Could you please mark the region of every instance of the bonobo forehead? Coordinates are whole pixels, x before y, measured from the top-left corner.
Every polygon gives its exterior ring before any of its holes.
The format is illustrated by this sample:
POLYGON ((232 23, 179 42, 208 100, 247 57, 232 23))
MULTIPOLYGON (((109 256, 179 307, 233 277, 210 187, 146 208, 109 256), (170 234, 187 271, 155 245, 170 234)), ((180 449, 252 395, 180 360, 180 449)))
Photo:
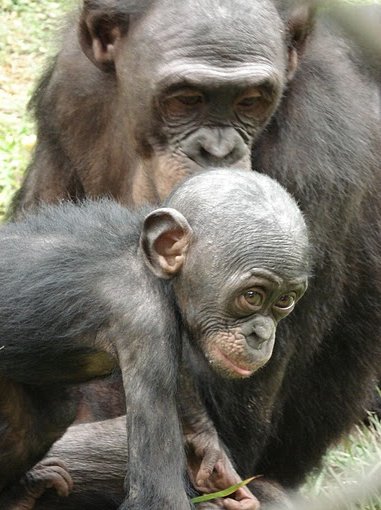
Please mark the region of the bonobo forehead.
POLYGON ((199 174, 191 178, 174 191, 167 201, 167 205, 180 211, 187 219, 194 233, 194 239, 189 257, 195 264, 200 259, 207 273, 213 267, 213 273, 231 275, 237 272, 248 272, 260 268, 272 271, 287 279, 293 279, 307 274, 309 270, 308 238, 306 226, 302 214, 294 200, 282 186, 268 176, 257 173, 238 170, 218 169, 199 174))
POLYGON ((203 65, 208 65, 209 72, 216 68, 215 72, 234 67, 241 67, 248 64, 265 65, 273 64, 277 69, 283 70, 285 66, 284 28, 277 11, 270 0, 158 0, 153 2, 148 10, 132 24, 128 40, 129 49, 136 48, 140 51, 135 51, 137 66, 142 55, 144 55, 144 65, 149 60, 150 80, 155 73, 155 82, 162 77, 167 77, 171 72, 178 75, 190 70, 193 62, 193 74, 203 73, 203 65))

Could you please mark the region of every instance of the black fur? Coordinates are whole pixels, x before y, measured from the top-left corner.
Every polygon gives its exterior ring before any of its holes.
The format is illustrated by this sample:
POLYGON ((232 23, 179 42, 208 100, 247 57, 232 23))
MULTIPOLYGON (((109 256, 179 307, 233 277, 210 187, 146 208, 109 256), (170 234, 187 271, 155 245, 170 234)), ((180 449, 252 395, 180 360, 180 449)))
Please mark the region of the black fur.
POLYGON ((175 402, 177 360, 180 346, 172 294, 162 280, 155 278, 139 258, 137 252, 144 214, 132 213, 115 203, 105 201, 98 203, 87 203, 77 207, 68 203, 56 208, 48 207, 21 223, 4 226, 1 231, 0 280, 1 295, 0 312, 1 345, 0 356, 0 402, 2 426, 0 464, 2 489, 32 466, 62 434, 75 417, 74 403, 68 391, 74 383, 108 375, 120 366, 123 374, 128 414, 128 435, 129 469, 125 482, 129 495, 126 508, 152 508, 156 505, 177 508, 189 508, 183 485, 183 452, 175 402), (156 446, 156 437, 168 438, 158 452, 156 446), (153 405, 158 406, 155 420, 147 419, 153 405), (152 306, 146 307, 147 295, 152 299, 152 306), (156 460, 151 447, 151 440, 155 442, 156 460), (143 310, 146 322, 137 319, 143 310), (154 350, 159 340, 161 349, 154 350), (165 482, 166 492, 160 489, 165 482), (165 413, 160 412, 160 401, 165 413))

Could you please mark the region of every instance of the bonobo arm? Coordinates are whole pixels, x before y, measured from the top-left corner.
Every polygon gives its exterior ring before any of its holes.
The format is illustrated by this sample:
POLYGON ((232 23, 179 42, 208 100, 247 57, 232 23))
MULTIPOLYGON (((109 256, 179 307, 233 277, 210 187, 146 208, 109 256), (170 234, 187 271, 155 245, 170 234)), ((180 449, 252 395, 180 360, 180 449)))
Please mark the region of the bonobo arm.
MULTIPOLYGON (((217 432, 203 405, 191 374, 184 361, 180 370, 179 406, 187 457, 187 466, 188 474, 195 489, 202 493, 209 493, 223 490, 242 481, 229 457, 227 449, 220 440, 217 432)), ((279 504, 283 508, 291 508, 291 503, 285 491, 276 483, 261 476, 259 476, 246 487, 241 488, 229 497, 197 505, 197 510, 209 510, 221 508, 228 510, 257 510, 268 504, 272 505, 279 504)))
MULTIPOLYGON (((182 424, 187 457, 187 468, 190 479, 195 489, 202 493, 208 493, 222 490, 242 481, 232 464, 225 447, 220 440, 216 430, 204 407, 185 359, 184 358, 180 371, 180 384, 178 394, 178 404, 182 424)), ((258 499, 244 486, 231 497, 215 502, 216 507, 232 510, 256 510, 260 507, 258 499)), ((213 508, 209 502, 205 508, 213 508)), ((203 508, 202 504, 197 508, 203 508)))
MULTIPOLYGON (((161 292, 148 282, 149 296, 149 303, 140 300, 136 303, 135 312, 136 322, 130 319, 126 329, 122 315, 109 330, 117 351, 122 374, 127 410, 126 418, 128 467, 125 481, 126 499, 120 509, 136 510, 159 508, 178 510, 187 510, 191 507, 185 491, 184 483, 185 459, 175 397, 178 373, 178 359, 180 351, 180 336, 177 325, 178 321, 170 292, 162 283, 161 292)), ((150 272, 150 278, 155 278, 150 272)))

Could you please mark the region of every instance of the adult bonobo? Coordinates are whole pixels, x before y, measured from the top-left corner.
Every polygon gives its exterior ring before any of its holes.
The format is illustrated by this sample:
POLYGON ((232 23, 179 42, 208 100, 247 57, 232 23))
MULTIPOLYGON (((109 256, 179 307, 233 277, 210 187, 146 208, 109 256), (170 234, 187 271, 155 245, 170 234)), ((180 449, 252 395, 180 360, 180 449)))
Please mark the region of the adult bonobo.
POLYGON ((262 8, 258 14, 259 3, 235 0, 233 10, 231 2, 182 0, 178 2, 167 0, 142 1, 86 0, 79 18, 67 31, 62 49, 40 83, 33 101, 38 119, 38 141, 34 158, 14 205, 17 210, 44 201, 108 194, 127 204, 163 199, 176 183, 186 176, 211 165, 251 168, 250 155, 253 140, 258 137, 279 103, 288 79, 294 72, 297 59, 290 34, 287 47, 283 24, 271 2, 261 2, 262 8))
POLYGON ((234 0, 119 2, 86 2, 78 23, 81 44, 76 41, 75 28, 68 32, 61 52, 39 86, 34 101, 38 118, 39 140, 35 156, 14 206, 14 215, 38 201, 107 193, 126 203, 164 195, 179 178, 200 168, 200 161, 219 160, 219 164, 232 165, 240 137, 252 152, 253 167, 276 178, 294 194, 305 214, 317 254, 311 290, 296 315, 278 330, 279 345, 285 349, 276 369, 258 385, 255 376, 236 385, 219 381, 195 364, 204 402, 224 442, 230 449, 241 476, 260 472, 289 487, 301 483, 309 470, 318 464, 325 449, 362 417, 381 365, 379 335, 381 320, 378 304, 381 300, 380 235, 380 164, 381 142, 379 58, 369 59, 369 46, 359 34, 354 39, 324 12, 315 14, 308 4, 274 0, 234 0))
MULTIPOLYGON (((188 342, 188 349, 204 369, 236 387, 266 364, 276 350, 275 333, 279 321, 291 313, 306 288, 309 269, 309 246, 304 220, 295 202, 279 184, 264 175, 224 169, 196 175, 178 188, 161 209, 146 208, 134 214, 112 201, 86 202, 80 206, 69 203, 46 207, 22 221, 4 226, 0 231, 0 405, 2 434, 0 439, 2 508, 30 508, 30 494, 26 496, 28 505, 15 507, 12 483, 41 457, 74 419, 73 402, 65 392, 71 384, 106 375, 119 365, 123 376, 127 414, 127 455, 126 498, 121 508, 135 509, 190 508, 183 486, 183 457, 174 398, 179 347, 178 314, 188 342), (217 178, 219 186, 210 197, 210 189, 217 178)), ((203 427, 208 419, 185 372, 179 399, 184 409, 181 414, 184 433, 197 450, 197 434, 209 434, 203 427)), ((245 489, 238 493, 238 499, 225 502, 227 508, 256 510, 259 502, 245 489)), ((100 491, 107 499, 109 486, 90 485, 91 494, 79 503, 95 509, 94 492, 100 491)), ((227 456, 227 476, 237 476, 227 456)), ((189 467, 197 482, 198 459, 189 467)), ((78 508, 79 500, 68 501, 69 508, 78 508)), ((208 488, 222 482, 212 477, 208 488)), ((47 477, 46 486, 60 486, 47 477)), ((53 466, 51 477, 55 480, 58 472, 53 466)))

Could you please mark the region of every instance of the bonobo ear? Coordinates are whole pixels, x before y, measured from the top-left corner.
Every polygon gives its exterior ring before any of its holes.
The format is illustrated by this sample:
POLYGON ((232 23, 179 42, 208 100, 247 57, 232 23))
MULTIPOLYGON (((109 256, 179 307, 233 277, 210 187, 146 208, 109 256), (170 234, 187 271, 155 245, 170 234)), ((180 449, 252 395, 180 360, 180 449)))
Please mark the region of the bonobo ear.
POLYGON ((312 30, 316 8, 314 0, 296 0, 288 15, 288 59, 288 80, 292 79, 297 69, 300 56, 302 53, 308 36, 312 30))
POLYGON ((80 18, 79 27, 79 40, 83 51, 92 62, 103 70, 110 71, 114 70, 114 59, 115 51, 123 36, 127 33, 129 22, 130 13, 125 3, 117 0, 84 0, 83 7, 80 18))
POLYGON ((192 230, 189 224, 183 215, 175 209, 169 208, 162 208, 154 211, 145 218, 142 233, 140 239, 140 250, 147 265, 156 276, 167 279, 172 277, 180 271, 184 263, 186 254, 191 240, 192 230))

